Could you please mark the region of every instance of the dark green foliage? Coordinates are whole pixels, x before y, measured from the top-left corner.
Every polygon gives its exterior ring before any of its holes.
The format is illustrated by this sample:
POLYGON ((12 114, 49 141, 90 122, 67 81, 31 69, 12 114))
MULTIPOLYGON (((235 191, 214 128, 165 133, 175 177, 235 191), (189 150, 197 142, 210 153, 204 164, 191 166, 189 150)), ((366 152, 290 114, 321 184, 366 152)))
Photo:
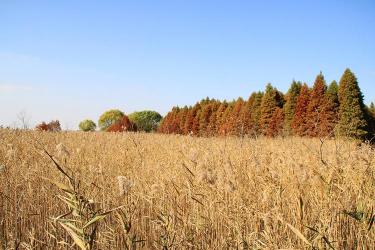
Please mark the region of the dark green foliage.
POLYGON ((363 96, 359 87, 356 76, 349 70, 351 69, 346 69, 343 75, 340 80, 338 93, 340 105, 339 112, 339 120, 337 130, 338 135, 342 136, 358 138, 362 139, 366 137, 368 133, 368 129, 365 112, 365 106, 363 102, 363 96))
POLYGON ((369 107, 366 107, 366 113, 368 125, 369 131, 369 138, 373 143, 375 140, 375 106, 373 102, 372 101, 369 107))
POLYGON ((336 81, 332 81, 330 85, 328 87, 326 94, 326 106, 325 108, 327 123, 328 130, 331 135, 334 135, 334 130, 338 122, 339 116, 338 118, 339 108, 338 87, 338 85, 336 81))

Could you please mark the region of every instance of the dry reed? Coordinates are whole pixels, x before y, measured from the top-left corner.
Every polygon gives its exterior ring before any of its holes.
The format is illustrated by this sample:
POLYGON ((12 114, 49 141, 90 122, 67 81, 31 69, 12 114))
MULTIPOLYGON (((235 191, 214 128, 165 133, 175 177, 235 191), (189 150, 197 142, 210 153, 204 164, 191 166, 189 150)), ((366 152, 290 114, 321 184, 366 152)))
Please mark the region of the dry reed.
POLYGON ((104 211, 124 205, 121 210, 107 216, 98 228, 94 246, 98 249, 312 249, 375 249, 374 209, 375 185, 375 152, 369 145, 337 140, 325 140, 323 146, 318 139, 284 138, 273 139, 197 138, 152 134, 63 132, 59 133, 11 131, 2 129, 0 136, 0 249, 67 249, 75 242, 61 226, 54 226, 49 219, 66 213, 70 210, 60 201, 61 190, 44 179, 67 183, 56 170, 51 161, 42 151, 53 152, 55 160, 77 180, 81 194, 104 211))

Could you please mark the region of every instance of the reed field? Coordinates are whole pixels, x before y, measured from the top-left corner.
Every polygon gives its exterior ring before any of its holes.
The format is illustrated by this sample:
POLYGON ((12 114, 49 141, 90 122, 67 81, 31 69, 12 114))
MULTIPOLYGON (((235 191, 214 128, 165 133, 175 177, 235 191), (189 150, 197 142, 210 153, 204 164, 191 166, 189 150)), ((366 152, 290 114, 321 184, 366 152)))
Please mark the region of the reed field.
POLYGON ((375 150, 369 145, 353 141, 328 139, 324 140, 292 137, 288 138, 199 138, 184 136, 139 133, 71 132, 57 133, 1 129, 0 134, 0 249, 245 249, 375 249, 374 209, 375 205, 375 150))

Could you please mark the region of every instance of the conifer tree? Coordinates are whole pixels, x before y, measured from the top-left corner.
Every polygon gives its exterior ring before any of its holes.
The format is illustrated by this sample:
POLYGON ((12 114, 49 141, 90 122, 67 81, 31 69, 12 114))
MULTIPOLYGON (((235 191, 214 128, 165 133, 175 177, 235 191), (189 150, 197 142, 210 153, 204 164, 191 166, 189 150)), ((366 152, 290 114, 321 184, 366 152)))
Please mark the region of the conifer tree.
POLYGON ((212 114, 213 110, 213 108, 212 103, 207 103, 205 104, 204 104, 201 112, 199 118, 199 127, 200 135, 205 136, 206 136, 210 133, 208 133, 209 119, 212 114))
POLYGON ((184 134, 192 134, 196 135, 197 131, 195 119, 199 110, 200 110, 200 105, 201 104, 197 103, 188 111, 186 118, 186 121, 184 127, 184 134))
POLYGON ((292 134, 292 128, 291 126, 294 115, 298 97, 299 96, 302 85, 302 83, 300 82, 293 81, 290 87, 286 96, 286 102, 284 106, 284 135, 288 136, 292 134))
POLYGON ((172 110, 170 117, 169 124, 168 122, 167 129, 168 133, 173 134, 179 134, 181 133, 179 123, 180 125, 180 116, 179 118, 180 112, 180 108, 178 107, 173 107, 172 110))
POLYGON ((284 118, 284 111, 282 108, 278 107, 277 107, 273 113, 266 135, 267 136, 271 137, 275 137, 281 134, 283 130, 284 118))
POLYGON ((228 103, 227 107, 222 116, 221 119, 219 130, 219 135, 226 135, 229 133, 230 125, 230 120, 233 108, 233 102, 229 102, 231 103, 228 103))
POLYGON ((229 128, 229 133, 232 135, 243 135, 244 127, 243 118, 241 115, 242 107, 243 107, 245 103, 243 99, 242 98, 238 98, 234 103, 234 106, 231 114, 229 128))
POLYGON ((214 136, 216 135, 217 125, 216 126, 217 120, 217 114, 219 107, 220 109, 221 103, 218 101, 214 101, 212 104, 212 110, 211 114, 209 118, 209 121, 207 129, 207 135, 210 136, 214 136))
POLYGON ((338 93, 340 105, 339 110, 339 121, 337 127, 337 131, 338 135, 342 136, 358 138, 364 139, 368 132, 367 122, 365 116, 365 106, 363 102, 363 96, 359 87, 356 76, 352 73, 350 69, 346 69, 341 78, 339 84, 339 89, 338 93))
POLYGON ((338 90, 338 85, 336 81, 332 81, 330 85, 328 87, 326 94, 326 100, 325 115, 326 127, 328 134, 333 136, 334 134, 334 128, 336 127, 338 120, 339 105, 338 90))
POLYGON ((283 98, 279 91, 270 84, 267 84, 265 93, 262 99, 261 108, 261 113, 260 124, 263 135, 267 135, 272 118, 273 114, 277 107, 278 107, 282 108, 283 102, 283 98))
POLYGON ((367 137, 371 142, 374 142, 375 140, 375 105, 371 102, 369 106, 365 105, 365 112, 367 124, 368 124, 367 129, 368 132, 367 137))
POLYGON ((264 94, 264 93, 260 91, 252 94, 249 99, 248 103, 250 111, 250 125, 251 131, 248 131, 250 135, 255 136, 261 133, 260 125, 261 111, 261 105, 264 94))
POLYGON ((299 96, 298 96, 296 105, 295 112, 292 123, 292 129, 294 134, 297 135, 301 136, 305 136, 307 131, 307 121, 306 117, 307 111, 307 107, 309 103, 310 99, 310 90, 307 84, 303 84, 301 88, 301 90, 299 96))
POLYGON ((324 77, 321 72, 316 78, 313 88, 311 92, 309 104, 308 103, 306 118, 307 116, 307 135, 313 137, 322 136, 326 136, 328 132, 326 131, 327 129, 323 126, 326 126, 326 113, 325 115, 327 102, 326 96, 327 86, 324 77))
POLYGON ((212 118, 212 120, 215 119, 215 132, 214 130, 215 135, 219 135, 224 121, 223 120, 224 114, 228 107, 228 105, 227 101, 224 100, 220 105, 216 113, 216 117, 214 118, 212 118))
POLYGON ((253 127, 251 119, 252 119, 251 115, 250 106, 248 101, 244 101, 242 108, 240 112, 240 119, 242 123, 241 125, 242 131, 241 130, 242 134, 240 135, 249 135, 252 131, 252 127, 253 127))
POLYGON ((180 116, 179 121, 179 131, 182 133, 180 134, 185 134, 185 124, 187 119, 188 111, 189 113, 189 108, 186 106, 184 106, 181 110, 179 116, 180 116))

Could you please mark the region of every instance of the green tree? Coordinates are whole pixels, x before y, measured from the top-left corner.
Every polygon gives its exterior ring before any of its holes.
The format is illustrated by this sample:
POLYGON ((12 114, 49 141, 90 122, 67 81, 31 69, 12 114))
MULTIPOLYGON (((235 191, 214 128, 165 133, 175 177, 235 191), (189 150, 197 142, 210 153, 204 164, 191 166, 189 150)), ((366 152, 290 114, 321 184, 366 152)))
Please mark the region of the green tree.
POLYGON ((352 73, 350 69, 346 69, 341 78, 339 84, 339 89, 338 93, 340 105, 339 110, 339 120, 337 128, 337 133, 342 136, 364 139, 368 132, 367 129, 367 125, 365 110, 365 106, 363 100, 363 96, 358 84, 356 76, 352 73))
POLYGON ((326 108, 325 106, 326 111, 326 115, 327 127, 330 134, 333 132, 335 127, 336 127, 338 120, 339 105, 338 90, 338 85, 336 81, 332 81, 327 90, 326 95, 327 100, 326 101, 326 108))
POLYGON ((260 134, 260 126, 261 110, 261 106, 264 93, 260 91, 259 92, 253 93, 249 98, 248 103, 250 111, 250 116, 249 129, 248 133, 253 136, 260 134))
POLYGON ((121 111, 117 109, 113 109, 105 112, 101 115, 98 121, 98 125, 100 129, 104 131, 113 124, 120 120, 124 115, 125 114, 121 111))
POLYGON ((146 111, 135 112, 129 115, 128 116, 129 120, 132 122, 136 124, 138 131, 143 131, 147 132, 156 131, 157 128, 162 118, 162 117, 159 113, 155 111, 145 110, 146 111))
POLYGON ((302 85, 302 83, 300 82, 293 81, 286 95, 286 102, 284 106, 284 134, 288 136, 292 134, 292 128, 291 126, 294 115, 298 97, 300 93, 302 85))
POLYGON ((96 124, 91 120, 87 119, 82 121, 79 123, 79 129, 85 132, 91 131, 95 131, 96 127, 96 124))

